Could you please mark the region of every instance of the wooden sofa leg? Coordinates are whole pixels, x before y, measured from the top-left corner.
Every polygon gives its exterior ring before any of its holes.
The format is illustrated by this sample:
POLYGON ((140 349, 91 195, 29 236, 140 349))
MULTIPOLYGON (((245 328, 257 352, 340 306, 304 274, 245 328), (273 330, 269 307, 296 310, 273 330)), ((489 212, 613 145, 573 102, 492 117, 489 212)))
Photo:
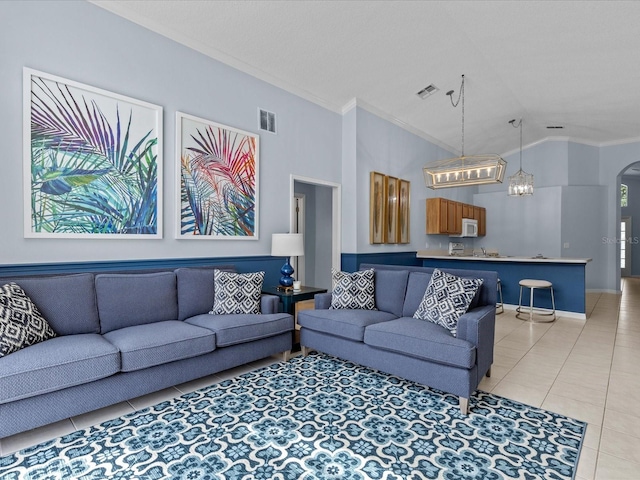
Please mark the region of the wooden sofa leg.
POLYGON ((286 362, 289 360, 291 352, 291 350, 288 350, 283 352, 283 361, 286 362))
POLYGON ((301 350, 303 357, 304 357, 308 356, 311 350, 310 348, 305 346, 301 346, 301 350))
POLYGON ((459 402, 460 410, 463 415, 468 415, 469 411, 468 406, 469 402, 469 398, 459 397, 459 402))
POLYGON ((486 373, 486 377, 491 377, 491 366, 490 366, 486 373))

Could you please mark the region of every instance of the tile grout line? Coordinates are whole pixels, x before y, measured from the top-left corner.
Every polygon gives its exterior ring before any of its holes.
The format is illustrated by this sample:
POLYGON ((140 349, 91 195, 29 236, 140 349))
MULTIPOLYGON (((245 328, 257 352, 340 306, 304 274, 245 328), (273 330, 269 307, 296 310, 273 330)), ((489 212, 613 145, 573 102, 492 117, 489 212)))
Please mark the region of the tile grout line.
POLYGON ((613 363, 615 355, 615 351, 617 340, 617 333, 619 328, 620 316, 620 307, 625 294, 624 281, 621 283, 621 287, 622 292, 618 299, 617 312, 617 318, 614 341, 613 350, 607 385, 607 394, 605 398, 605 405, 603 413, 603 420, 599 439, 598 440, 598 446, 594 474, 594 479, 597 477, 598 465, 601 453, 605 453, 606 454, 630 463, 635 463, 625 458, 619 457, 614 454, 605 452, 601 452, 602 437, 605 427, 604 423, 607 409, 606 408, 608 400, 608 395, 611 378, 613 363))

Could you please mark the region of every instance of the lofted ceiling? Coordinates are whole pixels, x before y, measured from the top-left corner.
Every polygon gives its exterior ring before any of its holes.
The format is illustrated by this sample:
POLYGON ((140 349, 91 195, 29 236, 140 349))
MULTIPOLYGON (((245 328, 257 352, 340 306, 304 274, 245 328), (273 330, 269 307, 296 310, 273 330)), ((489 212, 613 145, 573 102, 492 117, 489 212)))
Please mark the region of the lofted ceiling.
POLYGON ((454 101, 460 90, 461 74, 465 75, 465 153, 507 153, 519 148, 519 133, 508 124, 509 119, 523 117, 524 145, 552 137, 568 138, 596 145, 640 139, 640 1, 314 1, 96 0, 91 2, 243 71, 339 113, 356 101, 366 108, 458 153, 461 149, 461 105, 454 109, 446 92, 454 89, 454 101), (415 93, 432 83, 440 90, 422 101, 415 93), (549 125, 565 128, 549 130, 549 125))

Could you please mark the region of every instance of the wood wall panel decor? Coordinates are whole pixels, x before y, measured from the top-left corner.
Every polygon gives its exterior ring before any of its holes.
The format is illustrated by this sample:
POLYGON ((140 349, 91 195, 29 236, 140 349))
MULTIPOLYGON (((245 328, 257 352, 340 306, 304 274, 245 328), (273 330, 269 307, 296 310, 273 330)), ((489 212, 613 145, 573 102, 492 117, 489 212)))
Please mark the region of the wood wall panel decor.
POLYGON ((370 174, 370 211, 369 244, 393 244, 400 243, 405 244, 410 242, 410 182, 405 180, 373 171, 370 174))

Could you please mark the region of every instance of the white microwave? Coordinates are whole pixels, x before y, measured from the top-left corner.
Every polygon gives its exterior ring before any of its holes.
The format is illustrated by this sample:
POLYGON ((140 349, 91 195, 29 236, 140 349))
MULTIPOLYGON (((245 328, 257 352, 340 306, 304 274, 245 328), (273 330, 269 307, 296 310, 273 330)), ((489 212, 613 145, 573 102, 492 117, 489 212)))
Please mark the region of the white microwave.
POLYGON ((462 218, 462 227, 461 234, 451 235, 450 237, 478 237, 478 221, 474 219, 462 218))

